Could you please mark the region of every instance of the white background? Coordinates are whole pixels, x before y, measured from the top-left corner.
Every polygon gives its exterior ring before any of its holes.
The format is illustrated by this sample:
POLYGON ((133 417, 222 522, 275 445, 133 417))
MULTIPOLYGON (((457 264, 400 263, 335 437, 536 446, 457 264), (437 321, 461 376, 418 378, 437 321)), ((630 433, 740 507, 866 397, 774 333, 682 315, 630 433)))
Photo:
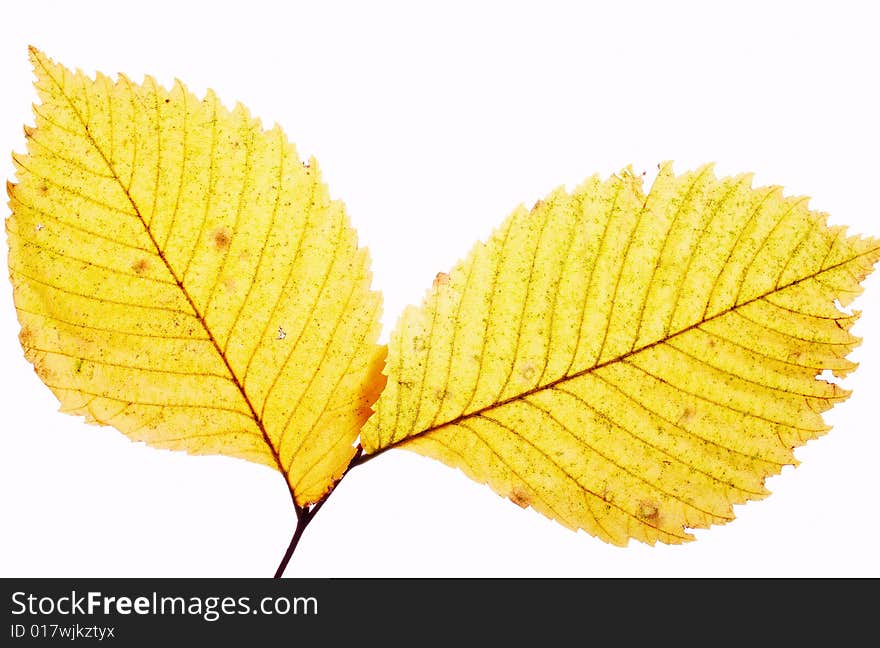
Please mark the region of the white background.
MULTIPOLYGON (((70 67, 124 73, 138 81, 148 72, 166 86, 177 76, 199 95, 212 86, 228 106, 240 99, 267 124, 280 123, 303 156, 316 155, 334 197, 343 199, 374 262, 374 286, 385 294, 384 340, 405 303, 418 303, 437 272, 448 268, 520 202, 530 205, 559 184, 571 187, 593 172, 606 176, 629 164, 651 177, 659 161, 674 159, 678 172, 715 160, 719 175, 753 170, 756 184, 779 184, 858 233, 880 235, 878 204, 880 16, 869 2, 593 3, 419 3, 248 2, 5 2, 0 20, 0 151, 24 150, 21 124, 32 123, 30 105, 35 99, 26 48, 29 42, 70 67)), ((286 575, 296 576, 880 576, 877 395, 880 384, 880 276, 871 276, 855 306, 865 313, 853 331, 866 339, 851 357, 863 364, 845 383, 855 394, 825 417, 835 429, 796 452, 803 464, 767 481, 773 496, 737 508, 735 522, 700 532, 690 545, 616 548, 519 508, 440 463, 402 451, 389 452, 349 475, 309 528, 286 575)), ((0 365, 3 403, 0 442, 0 576, 271 576, 294 528, 288 495, 281 477, 267 468, 224 457, 194 457, 130 443, 121 433, 57 413, 57 402, 23 358, 9 284, 0 284, 0 365)), ((10 179, 14 168, 3 152, 1 170, 10 179)))

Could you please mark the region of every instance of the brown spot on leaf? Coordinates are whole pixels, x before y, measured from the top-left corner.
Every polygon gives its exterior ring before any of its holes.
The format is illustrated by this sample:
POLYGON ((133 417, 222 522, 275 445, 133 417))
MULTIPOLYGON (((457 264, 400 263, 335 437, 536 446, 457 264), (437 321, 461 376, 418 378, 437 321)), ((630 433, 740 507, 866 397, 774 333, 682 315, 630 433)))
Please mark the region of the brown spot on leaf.
POLYGON ((231 233, 224 226, 214 231, 213 236, 213 240, 215 247, 219 250, 224 250, 229 247, 231 240, 231 233))
POLYGON ((449 284, 449 274, 442 272, 438 272, 435 277, 433 283, 433 287, 435 290, 442 286, 449 284))
POLYGON ((696 409, 691 406, 686 406, 684 410, 677 420, 676 424, 679 426, 685 425, 691 422, 694 418, 696 414, 696 409))
POLYGON ((660 516, 660 512, 658 506, 654 501, 648 500, 643 500, 638 504, 637 517, 650 524, 655 526, 659 524, 660 516))
POLYGON ((45 195, 49 193, 49 188, 47 184, 43 183, 38 187, 38 190, 41 195, 45 195))
POLYGON ((19 338, 20 342, 23 347, 27 348, 32 346, 33 336, 31 329, 27 326, 23 326, 19 334, 19 338))
POLYGON ((33 363, 35 372, 43 382, 48 384, 53 382, 55 373, 45 364, 45 356, 42 354, 35 354, 31 359, 33 363))
POLYGON ((519 487, 514 487, 509 496, 508 497, 513 503, 522 508, 527 508, 530 504, 530 496, 525 490, 519 487))
POLYGON ((131 267, 134 272, 139 275, 143 275, 149 268, 149 261, 145 258, 141 258, 132 263, 131 267))

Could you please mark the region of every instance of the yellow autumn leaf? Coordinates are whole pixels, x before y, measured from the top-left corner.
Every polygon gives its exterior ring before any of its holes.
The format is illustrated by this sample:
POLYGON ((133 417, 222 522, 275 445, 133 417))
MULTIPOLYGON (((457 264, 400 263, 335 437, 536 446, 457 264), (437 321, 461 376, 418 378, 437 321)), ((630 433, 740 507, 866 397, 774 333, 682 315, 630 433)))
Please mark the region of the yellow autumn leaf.
POLYGON ((314 161, 303 164, 278 126, 266 132, 241 104, 227 111, 210 91, 201 101, 178 82, 169 92, 149 77, 141 84, 72 72, 31 49, 41 105, 35 106, 36 128, 26 128, 28 154, 15 156, 18 184, 8 186, 12 215, 8 218, 9 266, 25 354, 66 412, 117 428, 131 438, 155 446, 198 454, 221 453, 272 466, 283 473, 298 507, 319 501, 344 472, 355 453, 354 441, 384 382, 380 372, 384 353, 376 344, 380 295, 371 291, 368 253, 359 247, 341 202, 331 200, 314 161))
POLYGON ((732 520, 732 505, 767 495, 763 480, 795 461, 792 449, 828 430, 819 413, 849 396, 846 390, 817 376, 827 369, 841 377, 855 367, 846 357, 859 340, 848 331, 859 314, 840 311, 861 291, 859 284, 880 257, 879 240, 846 236, 843 227, 826 227, 824 214, 809 211, 806 199, 785 197, 779 187, 751 188, 751 175, 716 179, 710 166, 677 177, 665 164, 647 196, 630 169, 606 181, 592 177, 570 194, 559 188, 529 211, 521 207, 447 275, 439 274, 421 307, 405 310, 389 342, 388 383, 361 435, 367 455, 398 446, 444 461, 523 507, 530 506, 561 523, 623 546, 631 537, 647 543, 678 543, 693 537, 686 531, 732 520))

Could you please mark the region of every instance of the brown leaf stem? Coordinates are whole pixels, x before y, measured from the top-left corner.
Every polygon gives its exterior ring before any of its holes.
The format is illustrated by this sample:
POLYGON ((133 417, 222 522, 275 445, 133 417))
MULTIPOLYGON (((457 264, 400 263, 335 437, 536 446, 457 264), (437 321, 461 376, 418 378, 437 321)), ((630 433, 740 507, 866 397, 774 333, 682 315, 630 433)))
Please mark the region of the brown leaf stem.
POLYGON ((291 540, 274 574, 274 578, 281 578, 306 528, 345 476, 358 464, 363 452, 362 446, 358 444, 356 452, 343 473, 340 477, 320 500, 311 506, 301 507, 294 500, 294 507, 297 518, 297 523, 291 540))

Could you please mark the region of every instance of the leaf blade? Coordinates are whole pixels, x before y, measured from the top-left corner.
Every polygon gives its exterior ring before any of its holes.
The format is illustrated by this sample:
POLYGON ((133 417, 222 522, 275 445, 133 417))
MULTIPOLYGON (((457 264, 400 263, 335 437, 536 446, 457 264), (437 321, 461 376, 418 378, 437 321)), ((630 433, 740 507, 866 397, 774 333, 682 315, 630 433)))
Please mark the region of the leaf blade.
POLYGON ((389 343, 389 386, 377 404, 377 415, 362 430, 362 442, 368 455, 397 445, 442 460, 522 505, 531 505, 550 517, 620 545, 632 536, 644 542, 680 542, 692 537, 685 531, 733 519, 732 504, 765 496, 764 479, 795 460, 791 449, 828 430, 819 413, 849 395, 837 385, 814 378, 825 368, 843 376, 855 366, 844 357, 859 341, 848 332, 855 319, 834 307, 834 298, 847 305, 880 255, 878 241, 844 236, 842 228, 826 228, 824 215, 809 211, 803 199, 784 198, 779 187, 752 189, 750 175, 717 180, 709 166, 676 177, 665 164, 647 196, 630 170, 603 183, 593 177, 569 195, 559 189, 528 212, 520 208, 428 293, 421 309, 407 309, 389 343), (447 324, 469 341, 443 345, 449 359, 443 385, 401 389, 414 367, 428 367, 433 339, 423 323, 442 302, 447 324), (577 213, 574 236, 546 237, 545 230, 567 232, 571 209, 577 213), (517 271, 504 271, 504 255, 519 255, 517 271), (508 316, 495 317, 498 300, 507 300, 508 316), (507 248, 510 233, 527 244, 507 248), (442 410, 433 420, 412 412, 442 410), (515 342, 525 329, 531 349, 515 342), (469 276, 484 278, 477 290, 469 276), (481 299, 467 295, 481 289, 481 299))
POLYGON ((116 427, 134 439, 165 448, 236 456, 279 468, 300 507, 318 501, 341 476, 355 452, 354 441, 381 387, 382 348, 377 347, 379 296, 370 290, 369 257, 358 245, 342 204, 331 200, 314 161, 303 165, 278 127, 266 133, 241 105, 228 112, 211 92, 201 102, 178 83, 168 92, 149 77, 140 86, 121 76, 115 82, 100 74, 93 81, 31 50, 42 105, 35 107, 36 128, 27 128, 28 155, 15 157, 19 183, 10 189, 10 269, 26 355, 68 411, 116 427))

